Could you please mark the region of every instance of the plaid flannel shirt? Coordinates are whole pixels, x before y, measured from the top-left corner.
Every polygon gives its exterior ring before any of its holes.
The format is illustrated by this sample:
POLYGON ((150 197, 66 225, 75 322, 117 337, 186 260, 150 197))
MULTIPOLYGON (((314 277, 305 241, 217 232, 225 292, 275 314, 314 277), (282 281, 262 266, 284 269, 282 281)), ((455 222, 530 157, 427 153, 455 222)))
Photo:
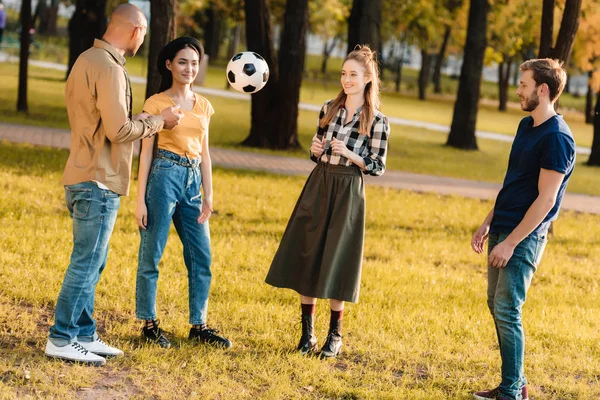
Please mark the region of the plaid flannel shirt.
MULTIPOLYGON (((323 128, 318 126, 317 131, 314 137, 320 140, 325 138, 326 142, 323 154, 318 158, 310 152, 310 159, 316 162, 320 161, 336 165, 342 165, 349 166, 353 164, 349 159, 332 152, 330 143, 333 138, 341 140, 345 143, 346 147, 363 158, 365 163, 365 168, 362 173, 375 176, 379 176, 384 173, 390 127, 387 117, 377 109, 375 112, 373 122, 370 129, 370 136, 359 134, 359 119, 362 106, 357 109, 352 119, 349 123, 345 124, 347 109, 341 106, 338 112, 329 124, 323 128)), ((319 121, 323 118, 331 101, 331 99, 322 106, 319 116, 319 121)))

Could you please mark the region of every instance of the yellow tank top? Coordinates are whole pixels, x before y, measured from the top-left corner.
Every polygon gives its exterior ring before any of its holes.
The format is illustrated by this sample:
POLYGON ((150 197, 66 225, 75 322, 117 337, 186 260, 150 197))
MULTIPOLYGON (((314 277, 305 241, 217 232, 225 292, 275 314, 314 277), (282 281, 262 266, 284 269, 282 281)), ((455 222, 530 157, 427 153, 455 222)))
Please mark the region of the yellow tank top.
MULTIPOLYGON (((202 149, 202 143, 208 131, 210 117, 214 114, 214 110, 211 104, 206 98, 194 93, 196 100, 194 105, 191 111, 181 110, 184 115, 179 124, 171 130, 163 129, 157 134, 158 140, 157 144, 159 149, 163 149, 191 159, 201 159, 202 149)), ((165 108, 177 105, 166 93, 162 92, 149 97, 146 101, 143 107, 144 112, 156 115, 160 114, 165 108)))

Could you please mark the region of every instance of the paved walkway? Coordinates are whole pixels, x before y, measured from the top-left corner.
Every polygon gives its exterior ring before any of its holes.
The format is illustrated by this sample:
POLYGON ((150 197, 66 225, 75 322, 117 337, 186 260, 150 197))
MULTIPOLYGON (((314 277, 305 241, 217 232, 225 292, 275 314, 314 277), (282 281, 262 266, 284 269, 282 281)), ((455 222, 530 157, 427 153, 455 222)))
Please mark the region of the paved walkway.
MULTIPOLYGON (((379 177, 366 176, 367 185, 375 185, 422 192, 428 192, 484 199, 494 199, 500 188, 499 184, 450 178, 388 170, 383 176, 379 177)), ((265 171, 274 173, 292 175, 308 175, 314 166, 313 162, 307 159, 261 154, 227 149, 211 148, 211 155, 214 165, 226 168, 230 168, 265 171)), ((0 123, 0 141, 5 140, 10 142, 25 143, 68 149, 70 142, 70 134, 68 130, 0 123)), ((562 208, 596 214, 600 214, 600 197, 574 194, 566 194, 562 208)))
MULTIPOLYGON (((388 120, 393 124, 418 128, 421 128, 438 132, 449 133, 449 126, 441 124, 412 120, 390 116, 388 114, 388 120)), ((193 89, 201 94, 206 95, 250 101, 250 95, 227 90, 198 86, 193 89)), ((475 135, 479 138, 487 139, 505 142, 513 142, 514 136, 506 134, 477 130, 475 135)), ((61 70, 66 72, 67 66, 63 64, 36 60, 29 60, 30 65, 36 66, 42 68, 61 70)), ((318 112, 320 111, 320 105, 305 103, 299 103, 299 109, 318 112)), ((11 57, 6 53, 0 51, 0 62, 18 62, 18 57, 11 57)), ((588 155, 592 152, 590 148, 578 146, 576 150, 578 154, 588 155)), ((132 83, 145 84, 147 79, 142 77, 132 76, 131 79, 132 83)))

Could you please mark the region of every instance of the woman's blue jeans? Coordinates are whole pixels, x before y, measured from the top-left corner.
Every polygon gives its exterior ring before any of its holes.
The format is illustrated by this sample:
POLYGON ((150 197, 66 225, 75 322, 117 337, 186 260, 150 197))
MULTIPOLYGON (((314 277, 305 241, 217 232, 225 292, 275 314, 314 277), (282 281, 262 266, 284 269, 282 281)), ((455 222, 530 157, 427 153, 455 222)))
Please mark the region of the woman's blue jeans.
POLYGON ((156 305, 157 283, 159 272, 158 266, 166 244, 172 219, 183 246, 183 255, 188 274, 189 294, 189 324, 202 324, 206 322, 209 290, 212 276, 211 265, 210 239, 208 221, 201 225, 197 221, 201 213, 201 173, 199 163, 164 150, 159 149, 150 171, 147 184, 145 198, 148 215, 146 230, 140 229, 141 239, 139 251, 136 290, 136 317, 143 320, 156 320, 156 305))
MULTIPOLYGON (((502 379, 499 389, 503 396, 512 399, 521 400, 521 388, 527 383, 524 373, 524 349, 525 341, 522 320, 522 307, 526 299, 526 295, 532 279, 543 253, 547 240, 546 234, 541 235, 531 235, 525 238, 515 249, 513 255, 504 268, 488 267, 488 306, 494 319, 498 338, 502 361, 502 379)), ((508 234, 490 233, 489 239, 488 254, 499 243, 506 239, 508 234)))

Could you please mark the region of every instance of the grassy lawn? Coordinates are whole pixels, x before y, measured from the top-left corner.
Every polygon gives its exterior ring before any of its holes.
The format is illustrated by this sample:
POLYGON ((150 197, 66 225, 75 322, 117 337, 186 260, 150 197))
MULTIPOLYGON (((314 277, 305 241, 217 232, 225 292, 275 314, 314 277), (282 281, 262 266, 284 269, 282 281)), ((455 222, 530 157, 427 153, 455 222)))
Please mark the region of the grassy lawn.
MULTIPOLYGON (((235 346, 227 352, 187 343, 187 275, 182 261, 181 247, 173 230, 162 261, 158 298, 158 314, 177 346, 166 351, 139 343, 140 324, 134 318, 135 275, 139 237, 133 215, 135 192, 123 199, 120 214, 112 239, 108 265, 97 288, 96 313, 101 337, 125 350, 126 357, 110 360, 105 368, 89 368, 47 360, 42 351, 72 244, 71 226, 59 181, 68 152, 20 145, 0 145, 0 187, 4 194, 0 207, 1 239, 0 246, 0 398, 70 398, 343 399, 468 399, 472 391, 499 383, 500 362, 493 325, 485 304, 486 282, 485 259, 469 250, 470 237, 491 206, 490 202, 368 187, 367 237, 360 304, 346 306, 344 350, 339 360, 322 362, 315 358, 303 358, 292 351, 299 337, 298 297, 290 290, 277 290, 262 282, 305 178, 216 169, 215 174, 215 215, 211 221, 214 263, 208 321, 231 338, 235 346)), ((600 257, 600 216, 563 212, 557 226, 532 285, 523 314, 527 334, 526 369, 532 399, 596 399, 600 397, 600 349, 597 335, 600 321, 600 293, 595 268, 600 257)), ((328 314, 326 302, 318 302, 317 335, 321 344, 326 334, 328 314)))

